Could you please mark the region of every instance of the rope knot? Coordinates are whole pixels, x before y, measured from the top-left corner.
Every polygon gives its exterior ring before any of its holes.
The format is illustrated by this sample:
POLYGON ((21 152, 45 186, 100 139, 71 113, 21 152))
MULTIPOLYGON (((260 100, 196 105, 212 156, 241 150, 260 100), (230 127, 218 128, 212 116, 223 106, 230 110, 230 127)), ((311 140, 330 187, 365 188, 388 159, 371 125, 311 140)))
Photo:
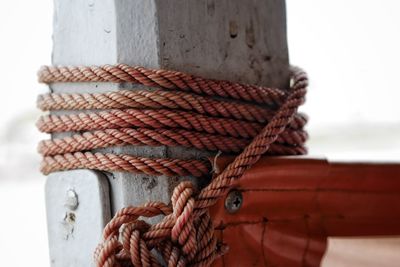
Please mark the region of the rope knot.
POLYGON ((174 190, 170 205, 160 202, 151 202, 138 207, 122 208, 107 225, 103 233, 104 242, 96 248, 95 257, 98 266, 160 266, 158 254, 168 266, 209 266, 216 257, 226 252, 227 246, 218 243, 208 209, 229 191, 233 181, 241 176, 266 153, 277 155, 297 155, 307 153, 304 144, 308 135, 302 130, 308 119, 296 111, 304 101, 308 81, 305 72, 297 68, 291 68, 292 78, 290 92, 278 89, 207 79, 180 72, 164 70, 155 70, 119 64, 114 66, 109 65, 88 67, 43 67, 39 73, 39 80, 46 83, 61 82, 123 82, 136 83, 161 89, 157 92, 143 91, 110 92, 105 94, 53 94, 42 96, 39 100, 39 105, 43 110, 106 109, 102 111, 60 115, 51 114, 42 117, 37 124, 41 131, 50 133, 75 131, 82 132, 66 138, 58 138, 42 142, 39 149, 44 156, 42 171, 48 173, 55 171, 85 168, 107 171, 122 171, 152 175, 204 177, 210 173, 210 163, 200 160, 187 160, 163 158, 148 158, 122 154, 89 152, 95 149, 118 145, 181 146, 213 151, 234 152, 243 151, 223 171, 214 177, 210 184, 197 193, 190 182, 182 182, 174 190), (161 222, 152 225, 142 219, 160 215, 164 216, 161 222))
POLYGON ((130 207, 121 209, 107 225, 104 231, 104 241, 96 248, 95 257, 98 266, 109 266, 122 265, 129 262, 135 266, 160 266, 155 255, 160 254, 168 266, 203 266, 213 261, 215 257, 221 254, 221 245, 217 244, 217 240, 214 234, 214 227, 207 210, 196 218, 195 207, 195 188, 191 182, 186 181, 179 184, 174 190, 171 200, 172 207, 160 202, 150 202, 140 207, 130 207), (162 221, 152 225, 138 218, 142 217, 149 218, 160 215, 165 215, 162 221))

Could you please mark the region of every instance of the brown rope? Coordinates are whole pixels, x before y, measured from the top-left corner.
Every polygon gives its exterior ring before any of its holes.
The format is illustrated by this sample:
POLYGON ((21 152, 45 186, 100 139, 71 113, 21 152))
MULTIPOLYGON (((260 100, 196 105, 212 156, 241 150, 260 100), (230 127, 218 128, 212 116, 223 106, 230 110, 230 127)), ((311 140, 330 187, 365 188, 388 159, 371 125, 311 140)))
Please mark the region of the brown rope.
POLYGON ((150 202, 140 207, 127 207, 118 212, 104 230, 104 242, 96 248, 95 257, 98 266, 116 266, 135 265, 160 266, 151 250, 157 250, 168 266, 207 266, 218 256, 225 252, 226 248, 217 242, 208 210, 217 200, 225 195, 233 180, 238 178, 264 154, 306 154, 304 144, 308 135, 302 130, 307 118, 297 112, 297 107, 303 103, 307 84, 306 74, 297 68, 293 68, 292 85, 289 93, 281 90, 222 81, 209 80, 178 72, 162 70, 154 70, 123 65, 107 66, 98 67, 44 67, 39 73, 39 79, 43 82, 131 82, 164 89, 156 91, 125 91, 102 94, 49 94, 39 98, 39 106, 45 110, 76 109, 112 109, 106 111, 61 115, 42 116, 37 125, 44 132, 93 131, 41 142, 39 150, 45 157, 42 170, 47 173, 54 171, 81 168, 116 171, 140 172, 152 175, 181 176, 190 175, 200 177, 209 173, 210 167, 207 162, 196 160, 154 159, 122 155, 94 153, 85 151, 117 145, 185 146, 214 151, 237 152, 243 149, 236 159, 203 190, 196 192, 190 182, 183 182, 174 189, 171 206, 158 202, 150 202), (165 215, 161 222, 151 225, 138 218, 152 216, 165 215), (242 101, 234 104, 215 98, 215 96, 242 101), (268 122, 264 128, 261 123, 268 122))
MULTIPOLYGON (((183 111, 158 110, 136 109, 115 110, 110 110, 93 113, 85 113, 62 115, 52 115, 42 116, 37 123, 39 130, 43 132, 49 133, 71 131, 96 130, 101 129, 114 129, 130 127, 134 127, 169 128, 181 128, 214 134, 229 135, 227 136, 250 138, 255 136, 262 127, 262 124, 258 123, 229 119, 211 117, 183 111)), ((296 115, 296 119, 290 127, 296 130, 303 127, 303 118, 296 115)))
POLYGON ((217 100, 207 97, 181 92, 172 92, 160 90, 154 91, 146 91, 142 90, 136 91, 126 90, 122 90, 117 92, 113 92, 92 94, 48 94, 40 95, 38 99, 38 107, 43 110, 71 110, 94 109, 121 109, 134 108, 143 109, 147 108, 156 109, 161 109, 165 108, 172 109, 179 109, 189 111, 194 111, 200 114, 211 115, 211 116, 228 118, 265 123, 266 118, 270 118, 274 114, 270 109, 255 105, 235 102, 228 102, 225 100, 217 100))
POLYGON ((227 81, 221 81, 206 79, 181 72, 166 70, 156 70, 122 64, 117 65, 111 65, 84 67, 80 66, 64 67, 65 66, 58 67, 46 66, 42 67, 38 74, 40 82, 46 83, 63 82, 90 82, 137 83, 152 87, 160 87, 166 89, 174 89, 204 95, 213 96, 217 96, 246 101, 271 105, 280 105, 285 98, 285 94, 282 90, 271 88, 240 84, 227 81))
POLYGON ((123 110, 111 110, 94 113, 84 113, 64 115, 54 115, 42 116, 37 123, 39 130, 48 133, 72 131, 83 131, 105 129, 113 129, 133 127, 154 128, 154 129, 167 128, 180 128, 213 134, 218 134, 226 136, 241 137, 247 138, 255 136, 262 128, 262 124, 221 118, 216 118, 183 111, 157 110, 152 110, 127 109, 123 110))
MULTIPOLYGON (((40 141, 38 151, 45 156, 53 156, 58 154, 71 153, 79 151, 85 151, 113 146, 137 145, 156 146, 176 146, 193 147, 200 150, 219 151, 228 153, 241 151, 246 145, 250 143, 251 139, 238 138, 207 134, 178 129, 171 130, 165 129, 152 129, 140 128, 136 129, 128 128, 123 128, 119 129, 109 129, 91 132, 86 132, 62 138, 40 141)), ((288 155, 305 154, 304 144, 307 139, 307 133, 303 131, 294 131, 286 130, 277 139, 268 152, 273 155, 288 155)))
POLYGON ((210 165, 207 161, 191 160, 167 159, 161 158, 151 159, 153 158, 136 157, 128 155, 118 155, 107 153, 107 154, 86 152, 85 153, 77 152, 73 154, 68 153, 61 155, 56 155, 53 157, 46 157, 44 158, 41 171, 45 174, 48 174, 55 171, 59 171, 75 169, 91 169, 107 171, 124 172, 142 173, 150 175, 183 176, 189 176, 200 177, 209 174, 210 165))

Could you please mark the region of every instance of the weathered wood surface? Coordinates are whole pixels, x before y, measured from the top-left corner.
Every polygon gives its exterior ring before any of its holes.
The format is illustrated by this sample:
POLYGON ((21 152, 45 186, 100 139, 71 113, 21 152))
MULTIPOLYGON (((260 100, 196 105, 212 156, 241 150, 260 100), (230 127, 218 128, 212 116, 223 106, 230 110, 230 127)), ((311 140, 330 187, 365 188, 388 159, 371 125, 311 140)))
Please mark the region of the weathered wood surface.
MULTIPOLYGON (((93 65, 123 63, 153 68, 162 68, 188 72, 193 74, 211 78, 282 87, 288 85, 288 54, 287 50, 285 5, 284 1, 268 0, 254 0, 250 1, 232 0, 93 0, 84 1, 74 0, 69 1, 55 0, 55 6, 53 41, 53 65, 93 65)), ((125 206, 141 204, 149 200, 158 200, 169 202, 170 194, 179 179, 122 173, 105 173, 110 184, 111 213, 125 206)), ((88 251, 72 249, 77 244, 57 236, 58 226, 49 225, 51 256, 54 266, 89 266, 92 262, 92 256, 88 251), (79 257, 73 253, 81 254, 79 257)), ((121 148, 109 148, 105 151, 155 157, 199 158, 210 154, 195 149, 159 147, 132 146, 121 148)), ((85 84, 52 84, 51 89, 55 92, 97 92, 124 89, 143 89, 142 86, 126 84, 87 83, 85 84)), ((48 186, 47 209, 50 224, 61 224, 56 219, 58 215, 53 209, 59 198, 64 199, 64 194, 49 195, 58 182, 50 182, 48 186)), ((80 172, 53 173, 48 179, 63 181, 75 181, 86 174, 80 172)), ((76 224, 83 229, 92 228, 85 218, 100 215, 88 210, 76 215, 76 224)), ((101 232, 90 231, 90 235, 82 230, 87 239, 99 240, 101 232)), ((103 216, 99 221, 105 221, 103 216)))

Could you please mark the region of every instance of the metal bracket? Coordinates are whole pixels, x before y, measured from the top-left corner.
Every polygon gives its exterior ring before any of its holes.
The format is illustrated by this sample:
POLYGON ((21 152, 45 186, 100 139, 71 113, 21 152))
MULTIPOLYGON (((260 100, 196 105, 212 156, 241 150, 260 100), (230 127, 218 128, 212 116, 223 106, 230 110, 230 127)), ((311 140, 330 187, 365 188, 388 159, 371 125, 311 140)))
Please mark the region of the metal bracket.
POLYGON ((107 178, 99 172, 87 170, 78 170, 69 172, 62 172, 49 175, 46 184, 46 198, 47 220, 49 235, 49 244, 50 250, 51 266, 94 266, 92 255, 101 238, 102 231, 106 223, 110 220, 111 212, 110 206, 109 185, 107 178))

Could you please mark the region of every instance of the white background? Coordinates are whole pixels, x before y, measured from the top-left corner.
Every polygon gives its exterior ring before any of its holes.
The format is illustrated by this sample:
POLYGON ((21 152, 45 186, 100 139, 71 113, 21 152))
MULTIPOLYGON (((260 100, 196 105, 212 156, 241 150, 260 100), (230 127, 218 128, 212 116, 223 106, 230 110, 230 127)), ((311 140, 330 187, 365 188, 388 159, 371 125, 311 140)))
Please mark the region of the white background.
MULTIPOLYGON (((311 136, 309 146, 311 155, 324 155, 331 159, 400 161, 400 91, 398 77, 400 54, 399 50, 400 2, 395 0, 320 0, 287 0, 288 33, 291 62, 306 69, 312 79, 306 105, 302 108, 311 118, 308 128, 311 136)), ((0 2, 0 75, 2 88, 0 99, 0 254, 3 266, 48 266, 48 255, 44 203, 44 178, 38 171, 40 159, 36 152, 36 143, 42 138, 33 125, 39 114, 35 107, 37 93, 45 91, 45 87, 36 83, 36 71, 40 65, 51 63, 52 2, 48 0, 35 1, 14 0, 0 2)), ((394 257, 393 249, 385 249, 385 258, 394 257)))

